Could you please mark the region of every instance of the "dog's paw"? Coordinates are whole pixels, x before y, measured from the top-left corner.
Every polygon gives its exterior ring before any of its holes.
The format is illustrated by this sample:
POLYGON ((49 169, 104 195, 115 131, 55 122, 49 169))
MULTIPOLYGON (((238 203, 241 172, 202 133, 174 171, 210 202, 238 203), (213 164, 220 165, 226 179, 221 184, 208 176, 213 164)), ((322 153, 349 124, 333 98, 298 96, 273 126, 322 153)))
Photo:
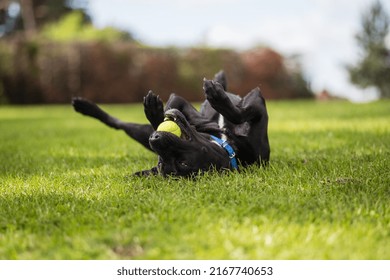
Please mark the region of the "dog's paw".
POLYGON ((101 113, 101 111, 97 105, 92 102, 89 101, 80 97, 76 97, 72 99, 72 105, 75 110, 76 111, 82 114, 90 116, 95 117, 99 116, 101 113))
POLYGON ((226 92, 227 88, 227 79, 225 74, 223 70, 222 70, 215 74, 215 75, 213 79, 216 83, 217 82, 222 85, 223 88, 226 92))
POLYGON ((217 104, 223 102, 228 99, 222 85, 215 81, 204 79, 203 84, 203 89, 207 100, 212 104, 217 104))
POLYGON ((145 96, 143 101, 144 107, 144 111, 147 118, 155 130, 158 126, 164 119, 164 112, 163 103, 159 96, 154 94, 152 91, 149 91, 147 95, 145 96))

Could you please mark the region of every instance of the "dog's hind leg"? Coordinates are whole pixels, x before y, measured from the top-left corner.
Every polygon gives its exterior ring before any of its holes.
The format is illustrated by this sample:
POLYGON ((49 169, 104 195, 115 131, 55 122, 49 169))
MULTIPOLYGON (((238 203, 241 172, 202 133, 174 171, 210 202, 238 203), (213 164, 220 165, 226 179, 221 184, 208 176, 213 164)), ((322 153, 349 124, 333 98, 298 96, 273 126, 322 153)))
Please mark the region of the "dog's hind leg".
POLYGON ((148 149, 151 150, 148 139, 152 132, 154 131, 151 125, 147 124, 139 124, 124 122, 110 115, 104 111, 98 106, 94 103, 82 98, 78 97, 72 99, 72 104, 75 110, 80 113, 84 115, 92 117, 99 120, 108 126, 115 129, 122 130, 128 135, 135 140, 144 146, 148 149))

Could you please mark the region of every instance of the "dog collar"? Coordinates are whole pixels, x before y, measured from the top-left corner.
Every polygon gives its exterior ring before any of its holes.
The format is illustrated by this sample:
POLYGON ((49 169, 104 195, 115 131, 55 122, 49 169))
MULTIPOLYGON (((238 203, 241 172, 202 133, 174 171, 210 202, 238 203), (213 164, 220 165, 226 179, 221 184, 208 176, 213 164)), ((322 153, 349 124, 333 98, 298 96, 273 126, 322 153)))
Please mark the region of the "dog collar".
POLYGON ((238 163, 237 165, 236 155, 233 148, 228 144, 228 142, 212 135, 209 136, 219 145, 226 150, 229 156, 230 162, 231 167, 234 169, 238 169, 238 163))

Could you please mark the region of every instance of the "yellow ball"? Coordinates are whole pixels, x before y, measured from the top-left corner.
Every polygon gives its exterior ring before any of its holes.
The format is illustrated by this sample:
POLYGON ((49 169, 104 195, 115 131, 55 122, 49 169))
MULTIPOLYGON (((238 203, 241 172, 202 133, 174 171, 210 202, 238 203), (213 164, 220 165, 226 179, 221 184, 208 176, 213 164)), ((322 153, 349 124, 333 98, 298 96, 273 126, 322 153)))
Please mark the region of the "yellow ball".
POLYGON ((181 137, 181 131, 180 127, 174 122, 169 120, 163 122, 158 126, 157 131, 162 131, 169 132, 177 136, 177 137, 181 137))

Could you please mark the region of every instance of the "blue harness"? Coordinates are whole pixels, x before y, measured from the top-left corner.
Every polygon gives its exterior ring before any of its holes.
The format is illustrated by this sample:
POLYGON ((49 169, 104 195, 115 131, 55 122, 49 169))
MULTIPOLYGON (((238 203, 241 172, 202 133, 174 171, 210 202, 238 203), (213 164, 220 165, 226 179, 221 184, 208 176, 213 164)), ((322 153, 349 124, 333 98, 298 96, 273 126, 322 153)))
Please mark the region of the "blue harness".
POLYGON ((209 136, 219 145, 226 150, 229 156, 230 162, 231 167, 234 169, 238 169, 238 163, 237 165, 236 155, 233 148, 228 144, 228 142, 212 135, 209 136))

